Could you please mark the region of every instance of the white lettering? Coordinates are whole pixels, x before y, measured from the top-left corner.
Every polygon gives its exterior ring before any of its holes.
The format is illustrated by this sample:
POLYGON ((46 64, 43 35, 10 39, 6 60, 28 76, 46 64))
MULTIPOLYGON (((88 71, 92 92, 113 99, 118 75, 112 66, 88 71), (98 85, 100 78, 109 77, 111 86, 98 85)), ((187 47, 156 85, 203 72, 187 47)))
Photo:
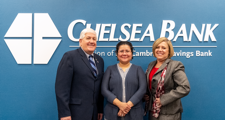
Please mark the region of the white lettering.
POLYGON ((207 26, 206 26, 206 33, 205 33, 204 41, 208 41, 209 37, 211 38, 212 41, 217 41, 213 33, 213 31, 219 24, 216 24, 211 28, 211 24, 207 24, 207 26), (211 28, 211 29, 210 28, 211 28))
POLYGON ((191 27, 189 36, 189 40, 187 41, 191 41, 193 32, 194 32, 198 39, 198 40, 202 42, 204 32, 205 26, 205 24, 202 24, 201 35, 194 24, 191 24, 191 27))
POLYGON ((168 33, 169 31, 169 36, 167 37, 170 41, 171 40, 174 38, 174 32, 171 30, 173 30, 175 26, 175 22, 171 20, 163 20, 163 22, 161 32, 160 37, 165 37, 167 31, 168 33), (171 27, 167 28, 167 24, 171 25, 169 26, 171 27))
MULTIPOLYGON (((102 24, 96 24, 96 29, 95 30, 97 38, 98 38, 101 25, 102 24)), ((91 24, 87 24, 86 28, 91 28, 91 24)))
POLYGON ((212 53, 209 49, 208 52, 200 52, 198 49, 196 52, 196 56, 212 56, 212 53))
POLYGON ((114 38, 115 31, 116 25, 117 24, 112 24, 110 36, 109 41, 118 41, 118 38, 114 38))
POLYGON ((185 24, 182 24, 182 25, 176 36, 173 41, 176 41, 179 36, 182 36, 184 41, 187 41, 188 40, 187 37, 186 27, 185 24))
POLYGON ((140 30, 136 30, 138 26, 139 27, 142 27, 142 24, 133 24, 132 30, 131 37, 130 41, 139 41, 139 38, 135 38, 135 34, 139 33, 140 35, 141 31, 140 30))
POLYGON ((84 25, 87 23, 85 22, 87 21, 83 20, 77 19, 79 20, 73 20, 75 21, 71 22, 68 28, 68 31, 67 31, 69 39, 73 41, 78 42, 79 41, 79 37, 78 39, 74 38, 73 34, 73 30, 74 26, 78 23, 82 23, 84 25))
POLYGON ((147 36, 151 37, 150 38, 150 41, 154 41, 155 40, 154 35, 152 24, 149 24, 141 39, 140 41, 144 41, 142 40, 147 36))
POLYGON ((126 37, 124 40, 120 35, 119 40, 121 41, 125 41, 129 40, 130 36, 130 34, 125 28, 126 25, 129 29, 131 26, 131 25, 127 23, 123 24, 121 27, 121 31, 126 37))
POLYGON ((105 30, 106 27, 111 27, 111 24, 102 24, 101 29, 99 40, 100 41, 108 41, 108 38, 104 38, 104 34, 106 33, 110 33, 110 31, 109 30, 105 30))

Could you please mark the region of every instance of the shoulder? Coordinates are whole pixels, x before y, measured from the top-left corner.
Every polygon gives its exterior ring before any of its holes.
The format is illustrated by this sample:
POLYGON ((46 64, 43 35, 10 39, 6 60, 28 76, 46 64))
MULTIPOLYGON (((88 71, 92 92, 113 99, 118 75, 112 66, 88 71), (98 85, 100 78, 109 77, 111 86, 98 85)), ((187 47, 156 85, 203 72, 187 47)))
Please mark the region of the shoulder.
POLYGON ((65 52, 61 60, 62 61, 72 61, 78 59, 76 58, 80 58, 81 55, 79 54, 80 52, 79 53, 79 48, 77 49, 65 52))
POLYGON ((151 62, 150 62, 148 66, 149 69, 150 66, 154 66, 156 64, 156 60, 151 62))
POLYGON ((130 67, 131 71, 139 73, 144 73, 144 72, 141 66, 140 66, 133 64, 132 63, 131 69, 130 67))
POLYGON ((78 49, 76 49, 74 50, 68 51, 64 53, 64 57, 65 55, 68 56, 73 55, 78 53, 78 49))
POLYGON ((105 73, 113 71, 116 71, 117 69, 117 64, 113 65, 108 66, 105 72, 105 73))
POLYGON ((172 69, 174 69, 174 71, 181 70, 185 71, 184 70, 184 66, 182 62, 180 61, 176 61, 171 59, 169 62, 168 67, 172 69))
POLYGON ((131 68, 142 69, 141 66, 140 66, 133 64, 132 64, 131 68))
POLYGON ((184 64, 180 61, 177 61, 170 59, 169 64, 173 66, 183 65, 184 64))
POLYGON ((151 64, 155 64, 156 62, 156 60, 153 61, 148 64, 150 65, 151 64))
POLYGON ((113 64, 115 65, 111 65, 106 68, 108 69, 113 69, 117 68, 117 64, 113 64))

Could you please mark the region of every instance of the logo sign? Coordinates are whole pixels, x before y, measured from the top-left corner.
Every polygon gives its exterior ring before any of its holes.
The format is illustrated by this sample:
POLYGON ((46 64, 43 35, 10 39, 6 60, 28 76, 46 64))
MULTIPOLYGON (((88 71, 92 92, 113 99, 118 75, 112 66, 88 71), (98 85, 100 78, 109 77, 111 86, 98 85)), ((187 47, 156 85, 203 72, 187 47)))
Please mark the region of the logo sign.
POLYGON ((48 64, 48 63, 56 49, 61 41, 61 36, 53 22, 48 13, 34 13, 34 17, 33 18, 32 13, 18 13, 18 14, 10 27, 5 35, 5 39, 4 39, 6 43, 17 63, 18 64, 32 64, 32 60, 34 64, 48 64), (32 53, 33 50, 33 55, 32 53))

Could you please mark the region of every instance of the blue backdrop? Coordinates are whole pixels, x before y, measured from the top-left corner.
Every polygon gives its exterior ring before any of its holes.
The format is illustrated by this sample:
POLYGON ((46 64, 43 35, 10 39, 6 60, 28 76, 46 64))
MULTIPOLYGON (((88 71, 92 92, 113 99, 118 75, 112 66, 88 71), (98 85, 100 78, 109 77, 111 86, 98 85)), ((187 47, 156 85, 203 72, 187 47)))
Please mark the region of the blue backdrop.
MULTIPOLYGON (((114 0, 116 1, 102 0, 95 1, 93 0, 56 0, 1 0, 0 3, 0 95, 0 120, 57 120, 57 109, 54 86, 57 67, 62 55, 67 51, 76 49, 79 44, 71 39, 70 35, 77 39, 81 30, 90 24, 94 30, 100 25, 98 46, 95 52, 101 54, 105 62, 105 68, 110 65, 117 63, 115 52, 112 56, 112 51, 115 50, 115 46, 120 40, 116 41, 121 36, 122 40, 126 38, 135 46, 135 56, 131 63, 141 66, 145 72, 149 63, 155 59, 152 55, 147 53, 152 51, 151 47, 153 43, 162 34, 165 29, 165 36, 171 38, 176 54, 172 59, 181 61, 185 66, 185 70, 191 86, 191 90, 190 94, 182 99, 184 111, 182 116, 183 120, 224 120, 225 104, 222 102, 225 101, 224 93, 225 75, 223 70, 225 57, 222 53, 225 51, 224 47, 225 43, 223 34, 225 30, 224 4, 225 0, 190 0, 186 1, 168 0, 144 0, 140 1, 136 0, 114 0), (46 63, 40 63, 36 64, 34 56, 37 43, 32 41, 36 40, 35 35, 44 29, 36 29, 42 22, 36 26, 35 25, 40 17, 37 13, 46 13, 41 16, 46 15, 50 17, 56 28, 60 35, 42 35, 43 39, 61 39, 61 41, 46 63), (20 36, 6 35, 13 22, 21 13, 30 13, 28 16, 29 20, 23 16, 19 22, 27 20, 31 22, 29 30, 30 32, 28 36, 20 36), (26 49, 31 50, 29 55, 20 54, 17 56, 13 56, 13 48, 19 48, 20 44, 14 41, 6 42, 11 39, 25 39, 31 42, 31 46, 26 49), (21 64, 14 59, 19 58, 24 58, 29 56, 31 63, 21 64), (81 20, 86 21, 85 25, 78 23, 73 26, 71 23, 76 20, 81 20), (68 29, 70 24, 73 30, 71 33, 68 29), (109 39, 111 34, 116 40, 109 39), (140 40, 146 31, 143 41, 140 40), (166 26, 163 29, 163 22, 166 26), (175 42, 176 35, 178 37, 175 42), (188 36, 193 33, 191 37, 188 36), (189 52, 191 56, 188 57, 189 52)), ((13 35, 20 31, 24 31, 27 22, 23 24, 18 24, 17 31, 12 32, 13 35)), ((52 46, 48 46, 50 51, 52 46)), ((39 47, 37 51, 42 50, 39 47)))

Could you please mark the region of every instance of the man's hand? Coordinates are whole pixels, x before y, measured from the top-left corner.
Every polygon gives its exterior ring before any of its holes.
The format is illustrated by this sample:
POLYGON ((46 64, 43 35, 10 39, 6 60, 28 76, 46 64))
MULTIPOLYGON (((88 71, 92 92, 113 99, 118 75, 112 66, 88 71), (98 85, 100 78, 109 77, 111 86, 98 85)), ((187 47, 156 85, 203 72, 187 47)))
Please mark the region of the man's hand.
POLYGON ((98 120, 102 120, 103 114, 104 113, 98 113, 98 120))
POLYGON ((69 117, 63 117, 59 119, 61 120, 72 120, 71 117, 72 116, 67 116, 69 117))

